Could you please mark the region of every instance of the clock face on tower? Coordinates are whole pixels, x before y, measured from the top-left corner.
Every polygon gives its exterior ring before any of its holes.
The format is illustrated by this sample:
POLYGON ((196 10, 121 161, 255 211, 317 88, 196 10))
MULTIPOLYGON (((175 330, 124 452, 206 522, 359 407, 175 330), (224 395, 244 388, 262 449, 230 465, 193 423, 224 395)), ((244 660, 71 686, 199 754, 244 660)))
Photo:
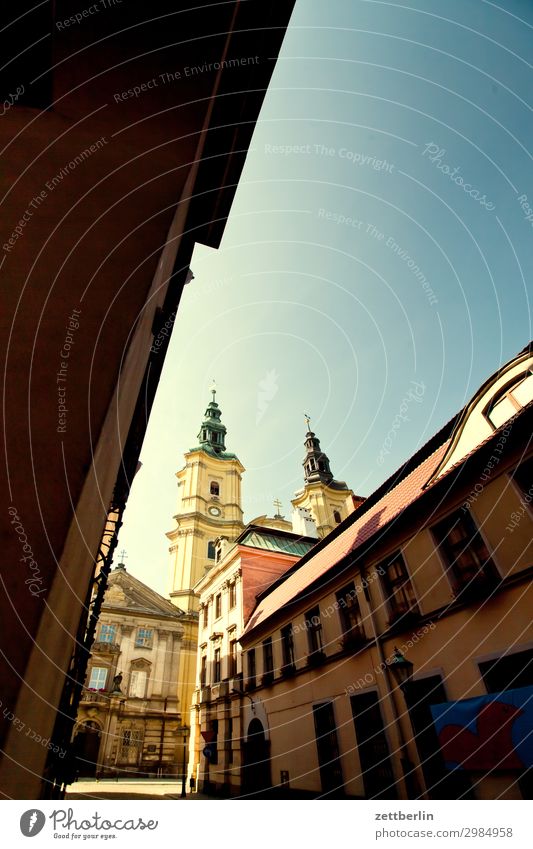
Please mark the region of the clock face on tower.
POLYGON ((221 515, 221 511, 218 507, 214 506, 212 506, 208 508, 208 512, 211 516, 215 517, 219 517, 221 515))

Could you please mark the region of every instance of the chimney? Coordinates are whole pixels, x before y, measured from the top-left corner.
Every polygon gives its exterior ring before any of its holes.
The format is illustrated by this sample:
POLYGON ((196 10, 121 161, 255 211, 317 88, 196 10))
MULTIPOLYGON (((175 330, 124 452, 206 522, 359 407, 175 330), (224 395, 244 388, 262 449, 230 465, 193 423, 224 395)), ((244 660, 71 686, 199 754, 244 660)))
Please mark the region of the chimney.
POLYGON ((300 536, 305 536, 317 539, 318 537, 316 525, 308 508, 300 507, 295 507, 292 516, 292 523, 293 533, 297 534, 300 536))

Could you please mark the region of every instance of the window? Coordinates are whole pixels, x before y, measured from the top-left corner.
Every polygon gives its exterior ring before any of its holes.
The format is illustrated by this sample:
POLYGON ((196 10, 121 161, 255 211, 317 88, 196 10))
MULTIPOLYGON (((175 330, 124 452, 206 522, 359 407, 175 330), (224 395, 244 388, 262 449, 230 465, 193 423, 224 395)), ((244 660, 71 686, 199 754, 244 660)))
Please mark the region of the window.
POLYGON ((100 631, 100 641, 106 643, 113 644, 116 640, 116 633, 117 629, 115 625, 102 624, 100 631))
POLYGON ((203 627, 206 628, 208 627, 209 611, 209 605, 206 603, 203 608, 203 627))
POLYGON ((265 673, 273 672, 273 655, 272 638, 270 637, 263 641, 263 663, 265 673))
POLYGON ((340 512, 337 510, 336 509, 333 513, 334 519, 337 524, 341 523, 342 519, 341 518, 340 512))
POLYGON ((222 598, 220 593, 215 596, 215 619, 217 619, 221 617, 222 598))
POLYGON ((211 540, 208 543, 207 551, 207 555, 208 559, 215 559, 216 550, 215 546, 215 542, 211 540))
POLYGON ((120 744, 119 758, 120 762, 134 765, 138 763, 139 757, 142 747, 142 731, 139 729, 125 729, 122 733, 120 744))
POLYGON ((398 551, 389 561, 382 564, 380 568, 383 588, 388 602, 391 623, 409 613, 418 613, 418 607, 405 562, 402 556, 398 551))
POLYGON ((220 646, 214 650, 214 673, 213 682, 216 683, 220 682, 221 678, 221 651, 220 646))
POLYGON ((318 606, 305 613, 305 621, 308 637, 309 654, 319 653, 323 653, 322 634, 322 627, 319 608, 318 606))
POLYGON ((283 662, 282 673, 286 675, 289 674, 295 670, 294 643, 294 637, 292 623, 291 623, 281 629, 281 635, 283 662))
POLYGON ((330 794, 335 793, 342 794, 343 783, 336 729, 332 702, 328 702, 313 706, 313 713, 322 792, 330 794))
POLYGON ((91 671, 88 688, 98 690, 105 689, 106 685, 108 670, 107 668, 99 667, 93 667, 91 671))
POLYGON ((529 504, 533 509, 533 504, 531 500, 533 497, 533 455, 516 467, 513 474, 513 479, 517 484, 523 496, 530 499, 529 504))
POLYGON ((256 660, 255 649, 252 649, 247 652, 247 678, 246 689, 250 690, 255 688, 256 684, 256 660))
POLYGON ((496 585, 498 574, 483 540, 478 531, 471 514, 455 511, 432 528, 432 533, 438 545, 439 550, 451 574, 452 584, 455 593, 460 594, 464 598, 463 592, 474 592, 478 590, 491 590, 496 585))
POLYGON ((506 690, 533 686, 533 650, 528 650, 505 655, 496 659, 479 663, 479 668, 484 680, 487 692, 492 693, 506 690))
POLYGON ((272 638, 270 637, 263 641, 263 673, 262 682, 264 685, 272 682, 274 675, 273 653, 272 638))
POLYGON ((135 644, 136 647, 151 647, 153 640, 153 629, 139 628, 137 632, 135 644))
POLYGON ((129 696, 132 698, 145 698, 146 694, 146 688, 148 675, 146 670, 142 669, 133 669, 130 674, 129 687, 129 696))
POLYGON ((236 606, 236 581, 232 581, 229 585, 229 608, 231 609, 236 606))
POLYGON ((496 393, 485 412, 485 416, 489 419, 494 428, 498 428, 518 412, 533 399, 533 374, 530 368, 526 372, 510 381, 496 393))
POLYGON ((218 482, 212 481, 211 480, 210 487, 210 494, 215 496, 219 496, 220 494, 220 487, 218 482))
POLYGON ((207 657, 205 653, 201 655, 200 668, 200 687, 205 687, 207 679, 207 657))
POLYGON ((236 676, 237 672, 237 639, 232 639, 229 643, 228 670, 228 677, 232 678, 236 676))
POLYGON ((341 590, 336 593, 336 597, 344 640, 345 643, 359 642, 365 639, 365 636, 361 614, 354 583, 352 582, 341 590))

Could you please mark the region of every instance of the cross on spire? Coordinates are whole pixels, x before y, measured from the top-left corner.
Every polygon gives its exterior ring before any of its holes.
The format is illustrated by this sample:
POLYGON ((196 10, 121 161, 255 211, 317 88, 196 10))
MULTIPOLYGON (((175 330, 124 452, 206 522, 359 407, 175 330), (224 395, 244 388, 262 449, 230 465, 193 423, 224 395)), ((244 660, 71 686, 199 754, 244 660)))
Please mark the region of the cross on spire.
POLYGON ((128 556, 124 547, 120 553, 119 552, 120 562, 124 562, 124 561, 127 557, 128 556))
POLYGON ((213 378, 212 384, 210 390, 213 396, 213 403, 215 400, 216 393, 217 389, 216 386, 216 382, 213 378))
POLYGON ((274 505, 277 509, 276 517, 282 518, 280 511, 282 507, 282 503, 279 499, 275 498, 273 502, 274 505))
POLYGON ((308 414, 304 414, 304 417, 306 422, 307 430, 310 431, 310 422, 311 420, 309 415, 308 414))

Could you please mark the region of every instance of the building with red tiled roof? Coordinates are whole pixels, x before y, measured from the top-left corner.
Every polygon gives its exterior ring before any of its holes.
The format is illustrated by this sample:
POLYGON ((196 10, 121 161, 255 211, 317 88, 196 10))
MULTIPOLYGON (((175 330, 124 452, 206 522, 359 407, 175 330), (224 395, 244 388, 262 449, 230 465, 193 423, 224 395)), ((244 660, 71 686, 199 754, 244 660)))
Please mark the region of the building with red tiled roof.
POLYGON ((533 683, 532 575, 533 487, 533 357, 529 347, 492 375, 463 409, 347 519, 260 594, 240 641, 243 653, 243 691, 229 699, 228 711, 239 716, 243 731, 240 795, 251 797, 264 794, 360 798, 532 798, 533 683))
POLYGON ((240 784, 241 750, 240 742, 242 734, 239 710, 232 714, 228 699, 243 688, 242 658, 238 641, 255 605, 257 595, 301 558, 316 542, 316 538, 303 536, 284 530, 283 526, 292 527, 277 516, 271 519, 263 515, 253 524, 248 524, 233 542, 221 536, 216 540, 213 564, 195 585, 194 590, 199 600, 198 645, 196 672, 196 688, 192 696, 189 774, 204 790, 226 786, 228 794, 237 793, 240 784), (219 728, 221 732, 222 749, 210 748, 212 734, 218 737, 219 728))

